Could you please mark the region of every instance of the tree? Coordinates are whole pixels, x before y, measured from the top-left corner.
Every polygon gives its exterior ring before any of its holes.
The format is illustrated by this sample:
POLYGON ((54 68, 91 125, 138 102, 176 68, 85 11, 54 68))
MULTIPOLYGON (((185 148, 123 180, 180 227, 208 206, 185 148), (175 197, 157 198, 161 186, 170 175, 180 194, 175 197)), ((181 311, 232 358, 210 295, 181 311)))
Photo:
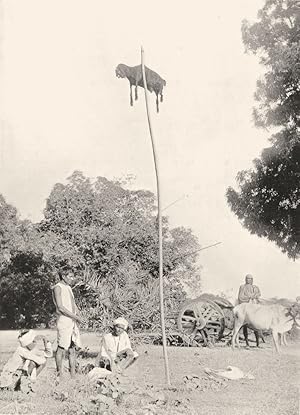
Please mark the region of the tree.
MULTIPOLYGON (((60 184, 55 185, 48 199, 44 213, 45 217, 38 226, 39 232, 45 236, 51 234, 68 243, 70 257, 63 258, 64 266, 72 268, 77 273, 82 274, 87 267, 98 274, 99 279, 112 279, 120 265, 127 261, 132 261, 148 272, 155 278, 158 274, 156 218, 156 208, 154 202, 154 196, 151 192, 142 190, 128 190, 118 181, 110 181, 100 176, 93 182, 80 172, 74 172, 66 185, 60 184)), ((196 270, 197 253, 192 253, 199 248, 198 241, 189 229, 181 228, 169 229, 167 218, 164 217, 165 273, 170 274, 180 265, 190 269, 190 278, 196 270), (192 255, 184 256, 187 252, 192 255)))
POLYGON ((247 52, 251 52, 259 56, 260 62, 266 69, 264 76, 258 81, 255 97, 259 105, 253 109, 254 119, 257 127, 270 128, 276 128, 276 132, 270 137, 270 146, 262 151, 261 157, 254 160, 254 168, 238 173, 237 179, 238 187, 237 191, 230 187, 227 191, 227 200, 232 210, 250 232, 274 242, 290 257, 295 258, 300 255, 300 235, 299 231, 300 215, 300 190, 299 186, 300 172, 300 2, 295 0, 266 0, 264 7, 258 12, 258 21, 254 24, 244 21, 242 27, 243 40, 247 52))
MULTIPOLYGON (((78 277, 78 285, 75 291, 83 309, 87 310, 91 326, 99 324, 104 325, 104 320, 110 319, 112 315, 126 315, 134 324, 136 329, 151 325, 157 320, 158 300, 155 289, 158 282, 157 224, 155 198, 151 192, 143 190, 128 190, 125 183, 118 180, 111 181, 99 176, 93 181, 76 171, 68 179, 67 184, 56 184, 47 200, 44 213, 45 217, 38 226, 38 230, 45 240, 57 238, 60 244, 65 244, 66 248, 62 252, 53 247, 52 255, 48 248, 47 259, 58 267, 72 270, 78 277), (143 322, 143 315, 147 316, 147 323, 143 322)), ((176 297, 177 304, 184 300, 185 296, 182 280, 199 280, 199 269, 197 265, 197 251, 199 247, 197 239, 189 229, 181 227, 170 229, 166 216, 163 220, 164 254, 164 273, 166 280, 167 301, 171 304, 176 297)))
POLYGON ((41 252, 41 242, 42 244, 41 236, 37 231, 35 225, 28 220, 22 220, 20 219, 16 208, 6 202, 3 196, 0 193, 0 270, 9 264, 12 257, 18 253, 28 251, 37 253, 41 252))
POLYGON ((4 266, 8 263, 12 254, 17 250, 25 246, 27 238, 27 231, 28 221, 21 221, 18 217, 17 210, 11 205, 7 203, 2 195, 0 193, 0 221, 1 225, 0 230, 0 268, 4 266))
MULTIPOLYGON (((1 327, 10 328, 35 326, 42 323, 48 324, 54 310, 50 287, 57 269, 74 271, 78 284, 74 291, 81 306, 89 321, 89 327, 103 327, 116 315, 124 314, 132 321, 136 328, 143 329, 156 324, 158 305, 156 291, 158 284, 157 225, 155 199, 151 192, 143 190, 126 190, 127 181, 116 180, 110 181, 102 176, 93 181, 83 176, 82 172, 74 172, 65 185, 59 183, 55 185, 47 201, 43 220, 39 223, 33 224, 29 221, 20 220, 16 209, 0 198, 0 216, 2 226, 0 230, 0 265, 1 327)), ((199 248, 198 241, 189 229, 181 227, 171 229, 165 216, 164 227, 166 294, 167 309, 171 309, 185 299, 185 295, 182 280, 199 282, 200 278, 196 252, 199 248)))
POLYGON ((31 328, 42 323, 47 325, 54 310, 51 292, 51 286, 54 282, 54 277, 50 265, 44 262, 42 255, 28 251, 15 253, 5 268, 1 270, 0 277, 1 309, 2 315, 1 327, 5 326, 8 328, 15 328, 24 327, 31 328))

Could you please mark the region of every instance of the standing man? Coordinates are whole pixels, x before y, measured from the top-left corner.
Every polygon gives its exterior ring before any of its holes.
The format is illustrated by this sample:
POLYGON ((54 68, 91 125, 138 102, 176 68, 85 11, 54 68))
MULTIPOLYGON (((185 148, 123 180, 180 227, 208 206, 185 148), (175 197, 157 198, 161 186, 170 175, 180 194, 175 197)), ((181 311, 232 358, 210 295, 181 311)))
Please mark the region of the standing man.
POLYGON ((81 345, 79 329, 77 323, 81 323, 82 320, 78 314, 78 310, 76 306, 73 293, 69 284, 74 276, 70 273, 64 275, 58 270, 59 281, 53 288, 53 300, 56 307, 57 319, 57 342, 56 363, 58 375, 58 380, 62 375, 62 368, 65 352, 68 351, 69 355, 69 364, 71 377, 75 377, 76 359, 76 348, 81 348, 81 345))
MULTIPOLYGON (((261 295, 259 288, 255 285, 253 285, 253 279, 252 275, 248 274, 247 274, 245 278, 245 284, 241 285, 239 289, 238 298, 238 302, 239 304, 244 303, 257 303, 259 302, 259 298, 261 295)), ((248 338, 248 334, 247 325, 243 325, 243 332, 247 348, 248 346, 249 348, 248 338)), ((259 332, 256 330, 254 330, 255 337, 256 339, 256 344, 258 348, 259 346, 259 332)))

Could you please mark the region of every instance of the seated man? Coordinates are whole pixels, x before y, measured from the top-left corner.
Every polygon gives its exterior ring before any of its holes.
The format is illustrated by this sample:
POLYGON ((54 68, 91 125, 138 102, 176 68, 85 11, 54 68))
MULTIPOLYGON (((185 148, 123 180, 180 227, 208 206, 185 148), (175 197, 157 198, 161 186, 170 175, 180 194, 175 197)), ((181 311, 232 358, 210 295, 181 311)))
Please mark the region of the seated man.
POLYGON ((20 344, 12 356, 5 365, 0 376, 0 388, 6 388, 15 389, 17 386, 22 375, 29 376, 31 381, 34 381, 46 365, 46 358, 52 357, 52 347, 50 342, 43 336, 42 337, 44 345, 44 350, 40 350, 37 348, 36 333, 32 330, 22 330, 19 335, 18 339, 20 344))
POLYGON ((113 325, 112 332, 108 334, 103 335, 102 340, 100 346, 100 351, 96 359, 95 363, 96 367, 101 367, 111 371, 122 371, 129 367, 137 358, 138 354, 132 350, 131 344, 127 333, 128 323, 126 319, 121 317, 114 320, 113 325))

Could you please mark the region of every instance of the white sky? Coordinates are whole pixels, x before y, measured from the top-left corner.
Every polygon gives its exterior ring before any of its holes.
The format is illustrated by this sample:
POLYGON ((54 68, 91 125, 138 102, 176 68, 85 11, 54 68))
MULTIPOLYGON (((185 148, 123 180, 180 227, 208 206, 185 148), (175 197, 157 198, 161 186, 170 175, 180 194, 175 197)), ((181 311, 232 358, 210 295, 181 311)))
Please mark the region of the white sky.
POLYGON ((225 194, 227 186, 234 185, 237 171, 251 167, 251 162, 267 144, 268 133, 254 128, 251 114, 256 81, 261 73, 256 57, 244 54, 240 27, 243 18, 253 20, 263 0, 204 1, 194 0, 187 2, 168 0, 102 2, 98 0, 2 0, 1 68, 0 191, 8 201, 17 207, 23 218, 40 220, 46 199, 56 182, 62 182, 76 169, 91 177, 100 175, 112 178, 127 174, 136 174, 136 187, 155 189, 155 179, 142 90, 132 109, 129 105, 129 87, 127 81, 115 78, 115 68, 119 62, 134 66, 140 63, 140 45, 144 45, 146 64, 166 79, 165 97, 159 116, 155 112, 155 97, 151 95, 152 120, 158 149, 164 206, 185 195, 189 196, 167 209, 171 224, 191 227, 203 246, 222 240, 222 245, 202 252, 199 260, 203 267, 203 289, 212 292, 224 291, 235 294, 246 273, 252 273, 264 296, 284 296, 292 298, 299 294, 299 262, 292 262, 272 244, 248 233, 226 205, 225 194))

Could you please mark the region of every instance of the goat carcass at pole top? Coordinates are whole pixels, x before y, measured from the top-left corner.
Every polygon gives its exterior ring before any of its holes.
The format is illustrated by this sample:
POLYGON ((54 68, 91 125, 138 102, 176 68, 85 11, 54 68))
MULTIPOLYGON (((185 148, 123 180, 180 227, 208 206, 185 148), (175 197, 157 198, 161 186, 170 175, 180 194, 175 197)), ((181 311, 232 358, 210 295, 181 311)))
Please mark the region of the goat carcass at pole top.
MULTIPOLYGON (((131 67, 124 64, 119 64, 116 69, 116 76, 119 78, 127 78, 129 82, 130 86, 130 105, 133 106, 132 86, 135 86, 135 100, 139 99, 138 98, 138 92, 137 90, 138 86, 144 87, 142 71, 142 65, 131 67)), ((159 112, 159 95, 160 97, 160 101, 163 102, 163 87, 166 86, 166 81, 160 77, 160 75, 145 66, 145 73, 146 77, 147 89, 152 93, 153 91, 156 95, 156 104, 157 112, 159 112)))

